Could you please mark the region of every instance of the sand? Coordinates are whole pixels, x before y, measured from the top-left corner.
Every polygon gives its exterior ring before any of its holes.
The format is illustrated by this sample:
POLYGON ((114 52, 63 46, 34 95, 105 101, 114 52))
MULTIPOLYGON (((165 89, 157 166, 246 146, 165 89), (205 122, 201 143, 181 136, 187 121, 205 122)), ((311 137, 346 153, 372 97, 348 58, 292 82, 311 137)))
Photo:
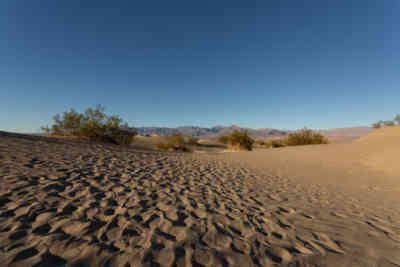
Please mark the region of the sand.
MULTIPOLYGON (((385 160, 377 161, 382 150, 372 138, 352 144, 300 147, 229 153, 173 153, 135 150, 131 148, 5 133, 0 132, 0 265, 5 266, 269 266, 400 266, 400 185, 398 169, 385 170, 385 160)), ((400 148, 399 141, 396 145, 387 142, 384 146, 400 148)), ((388 149, 384 157, 393 156, 388 149)))

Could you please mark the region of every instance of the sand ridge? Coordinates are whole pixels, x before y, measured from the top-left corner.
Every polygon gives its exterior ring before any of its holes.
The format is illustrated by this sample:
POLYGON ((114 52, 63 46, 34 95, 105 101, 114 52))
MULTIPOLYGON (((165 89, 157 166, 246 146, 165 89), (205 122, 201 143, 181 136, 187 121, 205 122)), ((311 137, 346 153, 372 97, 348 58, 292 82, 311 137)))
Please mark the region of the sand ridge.
POLYGON ((367 167, 375 170, 384 172, 388 175, 399 177, 400 173, 400 164, 398 164, 399 160, 400 136, 400 126, 393 126, 391 127, 385 127, 381 129, 375 130, 373 133, 356 140, 356 143, 361 146, 367 146, 375 150, 374 152, 369 154, 364 161, 364 165, 367 167))
POLYGON ((18 135, 1 134, 0 139, 0 259, 4 266, 336 266, 400 266, 400 215, 397 202, 388 201, 381 206, 376 201, 384 201, 384 197, 379 191, 367 190, 356 192, 336 189, 320 183, 301 183, 284 175, 276 175, 262 162, 258 169, 243 161, 244 157, 256 162, 253 157, 259 157, 258 152, 212 154, 202 153, 185 154, 179 153, 143 152, 112 146, 69 141, 56 141, 45 138, 28 138, 18 135))

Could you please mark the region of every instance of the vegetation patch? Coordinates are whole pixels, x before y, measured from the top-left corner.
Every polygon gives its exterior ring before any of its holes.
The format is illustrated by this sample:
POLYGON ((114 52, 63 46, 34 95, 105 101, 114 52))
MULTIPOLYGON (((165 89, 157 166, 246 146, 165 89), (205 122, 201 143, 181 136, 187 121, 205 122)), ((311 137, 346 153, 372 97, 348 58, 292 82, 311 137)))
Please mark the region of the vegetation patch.
POLYGON ((165 142, 161 142, 156 144, 156 148, 160 150, 177 151, 181 151, 186 152, 190 151, 186 145, 184 137, 180 134, 178 133, 176 133, 166 137, 165 136, 166 140, 165 142))
POLYGON ((118 115, 109 115, 105 114, 105 107, 98 105, 94 108, 89 108, 84 111, 84 113, 79 113, 73 109, 72 109, 61 114, 58 114, 53 117, 54 123, 50 126, 41 127, 42 130, 49 134, 54 135, 68 137, 70 136, 89 140, 122 145, 127 145, 132 143, 136 132, 129 129, 128 124, 123 121, 118 115))
POLYGON ((289 146, 311 145, 320 144, 327 144, 329 143, 328 139, 321 134, 305 128, 305 129, 291 133, 285 138, 279 139, 274 139, 267 141, 262 140, 258 140, 256 143, 261 146, 267 148, 277 148, 289 146))
POLYGON ((229 140, 229 136, 221 136, 218 138, 218 142, 222 143, 223 144, 228 144, 229 140))
POLYGON ((255 144, 259 146, 267 147, 268 146, 268 142, 263 140, 255 140, 255 144))
POLYGON ((199 145, 199 139, 194 137, 190 137, 187 139, 187 143, 190 145, 194 145, 193 146, 199 145))
POLYGON ((390 127, 391 126, 400 125, 400 114, 397 114, 393 120, 388 120, 386 121, 380 120, 377 122, 372 124, 372 127, 376 129, 380 128, 384 126, 390 127))
POLYGON ((278 148, 287 146, 286 141, 285 139, 274 139, 269 141, 267 146, 270 147, 274 148, 278 148))
POLYGON ((219 137, 218 141, 224 144, 227 144, 230 149, 237 150, 252 150, 254 142, 255 142, 253 138, 251 138, 247 131, 241 132, 237 130, 236 129, 233 133, 227 136, 223 136, 219 137))
POLYGON ((301 130, 293 133, 290 133, 286 139, 284 139, 284 143, 288 146, 311 145, 320 144, 328 144, 329 142, 327 138, 326 138, 321 134, 305 128, 301 130))
POLYGON ((256 143, 258 145, 265 148, 277 148, 286 146, 285 140, 283 139, 274 139, 267 141, 261 140, 257 140, 256 143))

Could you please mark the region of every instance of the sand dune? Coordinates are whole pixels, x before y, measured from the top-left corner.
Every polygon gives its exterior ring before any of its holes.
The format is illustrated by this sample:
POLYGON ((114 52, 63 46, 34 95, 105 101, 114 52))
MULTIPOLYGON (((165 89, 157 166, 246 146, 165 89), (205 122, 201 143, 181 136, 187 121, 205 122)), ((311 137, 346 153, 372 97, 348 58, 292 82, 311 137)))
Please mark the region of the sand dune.
POLYGON ((394 127, 388 127, 381 129, 377 130, 371 134, 367 136, 363 137, 356 141, 358 144, 371 147, 374 151, 367 156, 364 163, 368 167, 380 171, 384 172, 389 175, 399 177, 400 171, 400 166, 399 162, 400 154, 399 150, 400 146, 400 126, 396 126, 394 127))
MULTIPOLYGON (((383 148, 400 147, 398 143, 374 141, 379 132, 374 132, 371 136, 352 144, 300 147, 236 153, 169 153, 138 151, 130 148, 10 134, 0 133, 0 261, 3 266, 283 266, 400 266, 400 207, 398 169, 383 171, 386 161, 377 163, 370 158, 391 157, 383 148)), ((390 134, 382 134, 385 140, 390 134)))

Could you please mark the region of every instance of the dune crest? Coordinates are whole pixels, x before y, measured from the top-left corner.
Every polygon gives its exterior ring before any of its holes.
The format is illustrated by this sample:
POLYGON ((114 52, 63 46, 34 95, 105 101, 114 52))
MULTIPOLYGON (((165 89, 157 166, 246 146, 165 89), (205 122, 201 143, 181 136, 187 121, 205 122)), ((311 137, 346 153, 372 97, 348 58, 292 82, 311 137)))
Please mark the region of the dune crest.
POLYGON ((386 127, 376 130, 372 133, 366 136, 362 137, 355 141, 355 143, 364 145, 370 147, 370 151, 365 158, 364 163, 366 167, 376 170, 384 172, 390 175, 395 175, 400 174, 400 166, 399 162, 400 148, 400 126, 392 126, 390 127, 386 127))

